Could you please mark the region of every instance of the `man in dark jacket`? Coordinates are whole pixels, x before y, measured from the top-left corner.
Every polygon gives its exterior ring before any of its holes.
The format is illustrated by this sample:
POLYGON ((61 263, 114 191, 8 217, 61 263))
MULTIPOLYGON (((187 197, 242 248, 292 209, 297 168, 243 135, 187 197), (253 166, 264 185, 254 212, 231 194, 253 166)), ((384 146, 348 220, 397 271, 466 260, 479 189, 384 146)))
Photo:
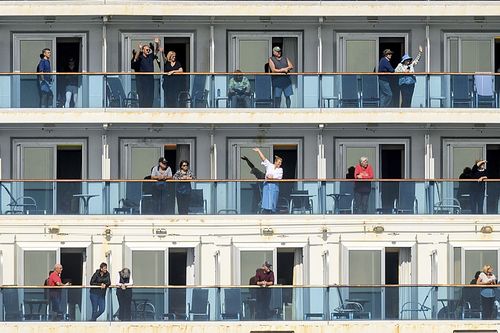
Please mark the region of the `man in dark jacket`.
POLYGON ((91 286, 99 286, 99 288, 90 288, 90 299, 92 307, 92 316, 91 320, 96 321, 99 316, 104 312, 105 308, 105 298, 107 289, 111 284, 110 275, 107 269, 107 263, 100 263, 100 269, 96 270, 96 271, 91 278, 90 283, 91 286))
MULTIPOLYGON (((391 106, 392 98, 392 90, 390 85, 392 78, 390 75, 379 75, 379 83, 380 105, 382 107, 387 107, 391 106)), ((378 72, 385 73, 394 73, 394 69, 391 64, 390 61, 394 52, 389 49, 385 49, 383 52, 383 56, 380 60, 378 68, 378 72)))

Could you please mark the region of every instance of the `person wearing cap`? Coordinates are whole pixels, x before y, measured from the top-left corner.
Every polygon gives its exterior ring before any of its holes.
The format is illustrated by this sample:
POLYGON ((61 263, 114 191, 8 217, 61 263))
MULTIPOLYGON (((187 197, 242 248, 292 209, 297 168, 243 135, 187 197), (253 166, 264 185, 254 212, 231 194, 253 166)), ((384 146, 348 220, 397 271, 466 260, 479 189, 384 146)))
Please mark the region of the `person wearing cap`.
MULTIPOLYGON (((398 83, 400 88, 402 99, 401 107, 411 107, 411 103, 416 81, 416 76, 412 74, 410 75, 398 75, 398 83)), ((410 55, 406 54, 402 57, 401 61, 396 68, 394 72, 401 73, 415 73, 414 66, 417 65, 421 57, 423 50, 422 46, 419 46, 419 51, 417 55, 414 60, 410 55)))
MULTIPOLYGON (((379 84, 380 106, 383 107, 387 107, 391 106, 392 100, 392 90, 390 85, 392 78, 388 75, 379 75, 379 84)), ((383 56, 380 60, 378 68, 378 72, 383 73, 393 73, 394 69, 390 62, 391 59, 394 52, 388 48, 383 51, 383 56)))
POLYGON ((477 182, 470 183, 471 207, 471 214, 482 214, 483 212, 484 201, 485 193, 485 181, 488 177, 486 166, 487 160, 481 159, 475 161, 477 162, 473 165, 471 173, 471 179, 477 179, 477 182))
MULTIPOLYGON (((266 181, 263 185, 262 195, 261 206, 263 213, 276 213, 277 208, 277 204, 279 193, 279 183, 266 181)), ((281 180, 283 176, 283 169, 281 168, 282 162, 282 158, 278 156, 275 156, 274 164, 269 161, 260 150, 259 148, 254 148, 253 151, 257 152, 262 162, 261 164, 266 168, 265 177, 266 180, 281 180)))
POLYGON ((256 319, 269 319, 271 310, 270 312, 269 306, 271 298, 271 290, 265 287, 274 285, 274 272, 270 269, 272 269, 272 265, 269 261, 265 261, 260 270, 256 270, 256 284, 263 288, 258 289, 256 295, 256 319))
MULTIPOLYGON (((293 95, 292 83, 290 76, 286 75, 277 75, 272 77, 273 86, 274 106, 275 108, 279 108, 281 104, 281 95, 284 94, 286 101, 286 107, 289 108, 291 107, 291 100, 290 96, 293 95)), ((287 57, 283 57, 281 48, 279 46, 275 46, 272 50, 273 55, 269 58, 268 62, 271 73, 275 73, 288 74, 294 68, 292 63, 287 57)))
POLYGON ((170 167, 168 166, 167 161, 164 157, 160 157, 158 161, 158 165, 152 167, 151 172, 151 179, 158 181, 153 188, 153 196, 155 203, 156 213, 161 214, 167 214, 168 190, 166 181, 173 178, 172 172, 170 167))

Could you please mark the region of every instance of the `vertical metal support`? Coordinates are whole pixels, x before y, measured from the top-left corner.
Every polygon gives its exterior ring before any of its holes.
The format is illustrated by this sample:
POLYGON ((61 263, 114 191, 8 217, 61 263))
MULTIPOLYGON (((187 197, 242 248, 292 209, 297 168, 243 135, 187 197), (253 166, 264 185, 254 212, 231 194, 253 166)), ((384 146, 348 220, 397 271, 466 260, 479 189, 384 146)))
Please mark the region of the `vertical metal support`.
POLYGON ((430 27, 427 23, 425 30, 426 45, 425 46, 425 72, 430 72, 430 27))
MULTIPOLYGON (((106 24, 108 21, 108 16, 103 16, 102 35, 102 57, 101 72, 106 73, 107 71, 107 28, 106 24)), ((102 83, 103 83, 102 88, 102 93, 103 99, 101 104, 104 108, 108 105, 106 103, 107 99, 106 92, 107 76, 103 74, 102 83)))
POLYGON ((214 24, 210 25, 210 35, 209 54, 209 69, 210 73, 214 73, 215 71, 215 51, 214 32, 214 24))
POLYGON ((217 147, 215 143, 214 136, 214 131, 212 127, 212 130, 210 134, 210 179, 214 180, 217 179, 217 147))
POLYGON ((103 19, 102 32, 102 66, 101 64, 102 69, 101 72, 107 72, 107 27, 106 25, 108 21, 108 16, 103 16, 102 21, 103 19))
POLYGON ((319 25, 317 30, 318 36, 318 55, 317 53, 318 59, 318 71, 320 74, 323 70, 323 62, 322 64, 323 52, 322 33, 322 29, 323 17, 320 17, 319 20, 319 25))

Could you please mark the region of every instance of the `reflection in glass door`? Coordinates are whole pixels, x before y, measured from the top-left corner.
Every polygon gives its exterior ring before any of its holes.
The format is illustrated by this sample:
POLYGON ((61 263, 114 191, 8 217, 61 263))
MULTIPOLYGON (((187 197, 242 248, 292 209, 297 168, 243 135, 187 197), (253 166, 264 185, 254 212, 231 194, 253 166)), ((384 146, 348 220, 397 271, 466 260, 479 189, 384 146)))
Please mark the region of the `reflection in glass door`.
POLYGON ((51 180, 62 179, 71 179, 78 180, 84 178, 84 145, 80 142, 61 144, 54 142, 38 143, 30 142, 15 143, 17 157, 15 161, 17 165, 15 178, 25 180, 42 180, 39 182, 32 182, 16 183, 17 187, 13 194, 21 194, 34 199, 38 213, 44 211, 48 214, 56 213, 59 214, 79 214, 80 203, 77 198, 73 198, 74 194, 82 193, 82 184, 79 182, 60 182, 62 183, 51 182, 51 180))
MULTIPOLYGON (((385 253, 384 249, 368 250, 348 250, 348 275, 347 279, 349 285, 366 285, 373 286, 385 284, 385 261, 384 259, 385 253)), ((353 302, 359 303, 363 307, 365 312, 370 312, 373 319, 383 319, 384 315, 383 292, 382 288, 373 288, 368 287, 364 288, 350 288, 346 298, 353 302)))

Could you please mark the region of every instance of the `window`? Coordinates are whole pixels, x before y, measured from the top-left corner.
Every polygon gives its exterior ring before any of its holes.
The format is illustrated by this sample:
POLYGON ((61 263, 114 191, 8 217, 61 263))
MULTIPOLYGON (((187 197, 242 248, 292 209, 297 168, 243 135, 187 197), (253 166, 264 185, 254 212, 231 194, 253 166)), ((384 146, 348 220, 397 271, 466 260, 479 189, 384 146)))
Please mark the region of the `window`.
POLYGON ((471 33, 469 34, 445 34, 445 51, 447 55, 445 59, 445 70, 451 72, 495 72, 495 41, 494 36, 480 33, 471 33))

